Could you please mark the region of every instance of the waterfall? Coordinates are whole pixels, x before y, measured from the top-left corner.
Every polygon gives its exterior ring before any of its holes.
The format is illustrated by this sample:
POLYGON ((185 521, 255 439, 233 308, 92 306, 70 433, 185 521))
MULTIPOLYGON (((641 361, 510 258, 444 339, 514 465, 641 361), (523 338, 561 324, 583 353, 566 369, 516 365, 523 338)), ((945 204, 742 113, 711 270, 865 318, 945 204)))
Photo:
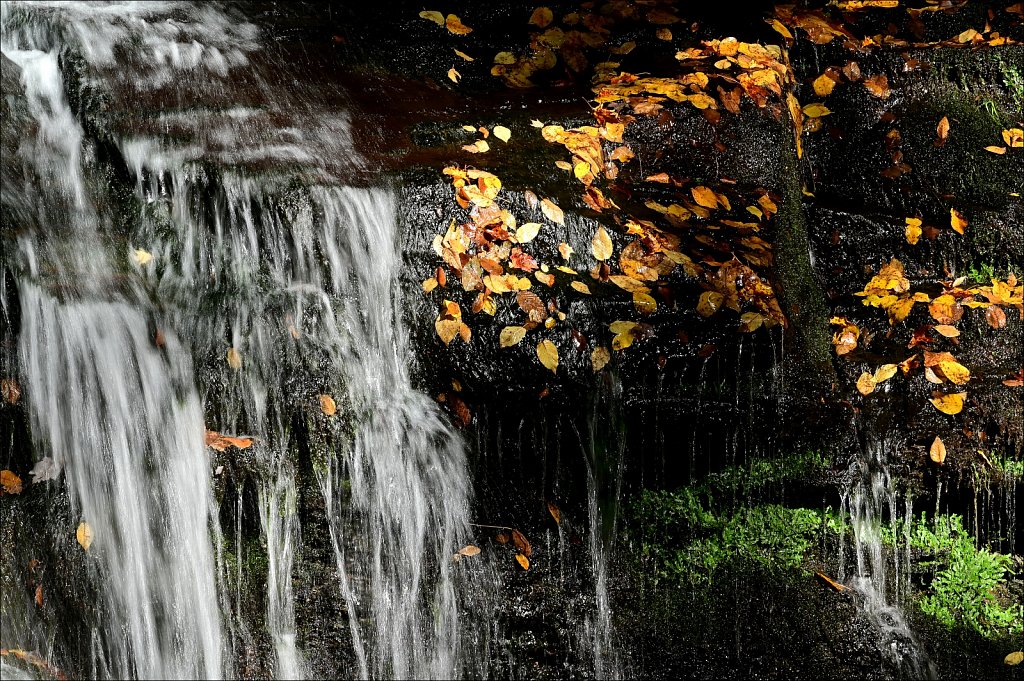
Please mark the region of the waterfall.
POLYGON ((850 470, 852 485, 843 497, 844 513, 849 515, 853 531, 855 564, 850 575, 846 574, 845 559, 840 561, 840 581, 848 580, 862 600, 862 608, 877 632, 879 648, 885 659, 907 678, 936 678, 936 670, 915 637, 900 606, 900 599, 909 593, 910 566, 909 537, 903 535, 909 531, 912 515, 909 500, 900 507, 888 466, 888 455, 892 447, 891 443, 870 441, 863 452, 853 463, 850 470), (896 543, 893 547, 885 547, 881 529, 887 517, 896 543), (896 584, 889 584, 888 575, 891 566, 896 584), (902 537, 905 551, 900 553, 898 545, 902 537))
POLYGON ((211 479, 211 451, 204 446, 204 427, 254 439, 250 454, 264 479, 257 488, 258 522, 267 553, 266 621, 279 678, 298 678, 307 674, 307 659, 297 635, 291 578, 302 530, 298 514, 292 427, 295 417, 323 419, 327 452, 314 466, 327 510, 358 668, 336 670, 344 676, 414 678, 486 675, 489 631, 472 620, 488 614, 467 601, 490 578, 483 560, 454 562, 451 555, 469 540, 470 481, 463 446, 429 398, 413 390, 407 334, 403 321, 395 192, 391 188, 358 189, 345 186, 344 172, 361 163, 351 149, 346 115, 324 107, 318 93, 282 91, 251 61, 262 48, 258 29, 225 5, 172 3, 3 3, 3 54, 17 63, 38 132, 22 153, 48 185, 26 184, 40 218, 10 257, 24 320, 19 354, 38 448, 62 464, 74 505, 96 537, 89 551, 105 601, 95 624, 94 659, 79 662, 93 676, 111 678, 213 678, 239 675, 235 622, 222 621, 221 610, 242 610, 218 584, 240 586, 242 546, 222 546, 211 479), (139 107, 130 125, 108 131, 135 188, 131 198, 113 197, 81 119, 139 107), (68 92, 86 89, 104 103, 96 109, 69 107, 68 92), (319 413, 318 394, 333 395, 341 407, 333 419, 319 413), (233 549, 238 573, 230 574, 221 554, 233 549), (126 200, 131 219, 110 206, 126 200), (354 434, 346 445, 346 421, 354 434))

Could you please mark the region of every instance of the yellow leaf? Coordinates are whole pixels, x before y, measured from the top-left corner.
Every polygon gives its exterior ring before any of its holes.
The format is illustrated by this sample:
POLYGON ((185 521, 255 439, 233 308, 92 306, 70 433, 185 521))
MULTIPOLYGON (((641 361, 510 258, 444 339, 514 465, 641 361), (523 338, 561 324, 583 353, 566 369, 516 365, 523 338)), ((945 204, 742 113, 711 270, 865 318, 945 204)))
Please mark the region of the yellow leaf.
POLYGON ((463 556, 470 557, 475 556, 481 553, 481 549, 474 545, 467 545, 458 550, 458 554, 463 556))
POLYGON ((424 293, 428 293, 435 289, 438 285, 437 278, 431 277, 422 282, 422 288, 424 293))
POLYGON ((238 370, 242 367, 242 357, 239 351, 236 348, 232 347, 228 349, 226 356, 226 361, 230 368, 238 370))
POLYGON ((460 78, 461 78, 461 74, 453 67, 447 72, 447 76, 453 83, 458 83, 460 78))
POLYGON ((539 359, 543 366, 555 373, 558 365, 558 351, 556 346, 549 340, 542 340, 537 346, 537 354, 539 359))
POLYGON ((793 40, 793 36, 789 29, 784 25, 777 19, 773 19, 770 23, 771 27, 782 36, 791 42, 793 40))
POLYGON ((715 313, 721 306, 724 299, 724 295, 715 291, 705 291, 700 295, 696 309, 699 314, 704 317, 709 317, 715 313))
POLYGON ((837 82, 827 75, 823 74, 814 80, 813 84, 813 88, 816 94, 821 97, 824 97, 831 94, 837 82))
POLYGON ((718 204, 718 199, 716 193, 707 187, 703 186, 699 186, 691 188, 691 193, 694 199, 698 204, 707 208, 716 208, 718 204))
POLYGON ((820 103, 814 103, 804 106, 802 110, 805 116, 809 118, 819 118, 828 115, 832 113, 826 106, 820 103))
POLYGON ((320 406, 323 413, 327 416, 333 416, 337 410, 336 404, 332 396, 325 394, 321 394, 319 397, 320 406))
POLYGON ((580 161, 573 166, 573 172, 575 177, 580 180, 583 181, 586 176, 590 174, 591 169, 589 163, 585 161, 580 161))
POLYGON ((76 532, 76 537, 78 542, 86 552, 88 551, 93 541, 93 533, 92 528, 84 521, 78 525, 76 532))
POLYGON ((876 369, 873 375, 873 379, 876 384, 882 383, 894 376, 897 371, 897 364, 885 364, 876 369))
POLYGON ((600 261, 604 261, 610 258, 613 252, 613 245, 610 237, 603 226, 599 226, 592 239, 591 246, 592 253, 595 258, 600 261))
POLYGON ((459 50, 452 48, 456 55, 468 62, 476 61, 474 60, 476 59, 459 50))
POLYGON ((600 346, 595 348, 591 354, 592 368, 594 372, 598 372, 607 365, 611 357, 609 350, 605 346, 600 346))
POLYGON ((653 313, 656 310, 657 306, 655 299, 648 294, 639 291, 633 292, 633 302, 638 312, 645 315, 653 313))
POLYGON ((998 155, 1003 155, 1007 152, 1007 148, 1003 146, 992 145, 984 147, 985 150, 998 155))
POLYGON ((946 414, 953 415, 960 413, 963 408, 966 392, 956 393, 938 394, 929 400, 938 410, 946 414))
POLYGON ((1024 651, 1016 651, 1008 654, 1004 659, 1004 663, 1009 666, 1015 666, 1019 664, 1024 661, 1024 651))
POLYGON ((20 494, 23 488, 22 481, 19 476, 9 470, 5 469, 0 472, 0 486, 6 494, 20 494))
POLYGON ((433 22, 440 26, 445 26, 445 18, 439 11, 421 11, 418 15, 422 18, 433 22))
POLYGON ((506 143, 510 140, 511 131, 506 127, 500 125, 493 128, 493 133, 495 137, 506 143))
POLYGON ((965 229, 969 224, 962 214, 954 208, 950 208, 950 212, 952 229, 962 235, 965 233, 965 229))
POLYGON ((523 570, 529 570, 530 564, 529 559, 524 555, 518 552, 515 556, 517 563, 521 566, 523 570))
POLYGON ((520 326, 505 326, 500 333, 499 342, 501 348, 510 347, 516 345, 522 340, 527 332, 527 328, 520 326))
POLYGON ((745 333, 751 333, 761 327, 764 321, 764 316, 755 312, 745 312, 740 317, 740 330, 745 333))
POLYGON ((944 143, 948 139, 950 128, 948 117, 944 116, 938 124, 936 129, 939 142, 944 143))
POLYGON ((449 32, 458 35, 465 35, 471 32, 472 29, 464 25, 458 17, 452 13, 446 16, 445 25, 449 32))
POLYGON ((532 119, 530 124, 532 127, 539 128, 543 128, 545 124, 541 121, 536 119, 532 119))
POLYGON ((152 254, 147 251, 143 249, 135 249, 132 254, 132 258, 137 264, 141 266, 146 264, 152 260, 152 254))
POLYGON ((635 338, 631 332, 623 332, 615 335, 612 341, 612 349, 618 351, 619 351, 631 346, 635 339, 635 338))
POLYGON ((670 41, 673 39, 673 35, 670 29, 664 27, 657 29, 655 36, 659 39, 665 41, 670 41))
POLYGON ((943 336, 948 338, 957 337, 960 335, 960 331, 956 327, 949 325, 937 325, 933 327, 935 331, 939 333, 943 336))
POLYGON ((968 369, 956 361, 950 360, 940 361, 938 365, 944 376, 949 380, 958 385, 962 385, 966 383, 970 380, 970 373, 968 369))
POLYGON ((494 58, 494 63, 501 65, 511 65, 515 63, 516 59, 514 55, 511 52, 503 51, 496 54, 494 58))
POLYGON ((1018 128, 1010 128, 1002 131, 1001 135, 1006 145, 1013 148, 1019 148, 1024 147, 1024 129, 1018 128))
POLYGON ((533 240, 537 235, 542 225, 540 223, 528 222, 519 226, 516 231, 516 240, 521 243, 526 243, 533 240))
POLYGON ((946 448, 940 437, 936 436, 930 447, 929 454, 931 460, 940 465, 946 460, 946 448))
POLYGON ((550 220, 559 224, 564 224, 564 213, 558 206, 549 199, 546 198, 541 201, 541 209, 543 214, 550 220))
POLYGON ((484 140, 478 140, 470 145, 464 145, 462 149, 470 153, 484 153, 489 151, 489 144, 484 140))
POLYGON ((859 376, 856 386, 860 393, 865 396, 873 392, 876 386, 876 383, 872 374, 865 371, 859 376))
POLYGON ((569 260, 570 256, 574 253, 574 251, 571 246, 563 242, 559 244, 558 249, 561 256, 565 260, 569 260))
POLYGON ((528 23, 535 25, 539 28, 546 28, 553 20, 553 14, 552 10, 546 7, 538 7, 532 13, 528 23))
POLYGON ((447 345, 459 334, 461 322, 457 319, 438 319, 435 323, 435 331, 444 343, 447 345))
POLYGON ((906 223, 905 234, 907 242, 911 245, 916 245, 922 233, 922 221, 917 218, 906 218, 906 223))
POLYGON ((589 295, 591 294, 589 287, 585 283, 578 281, 573 280, 570 285, 573 289, 581 293, 589 295))

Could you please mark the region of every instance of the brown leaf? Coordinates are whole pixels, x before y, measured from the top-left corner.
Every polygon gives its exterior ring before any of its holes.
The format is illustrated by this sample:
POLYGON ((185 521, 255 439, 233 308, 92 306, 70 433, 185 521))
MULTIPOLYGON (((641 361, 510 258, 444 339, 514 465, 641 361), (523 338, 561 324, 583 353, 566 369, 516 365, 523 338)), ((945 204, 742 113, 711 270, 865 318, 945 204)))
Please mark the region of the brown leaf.
POLYGON ((228 349, 226 356, 226 361, 230 368, 237 370, 242 367, 242 357, 239 351, 236 348, 232 347, 228 349))
POLYGON ((871 94, 876 97, 882 99, 888 98, 891 94, 891 92, 886 75, 877 75, 864 80, 864 84, 871 94))
POLYGON ((20 398, 21 394, 20 386, 15 378, 5 378, 0 381, 0 393, 8 404, 16 404, 20 398))
POLYGON ((473 544, 462 547, 463 548, 459 549, 458 554, 463 556, 470 557, 475 556, 481 553, 481 549, 473 544))
POLYGON ((526 537, 518 529, 511 529, 511 536, 513 543, 519 552, 528 557, 528 556, 532 555, 532 548, 526 537))
POLYGON ((320 406, 323 413, 327 416, 334 416, 337 410, 335 401, 329 394, 320 394, 319 397, 320 406))
POLYGON ((530 24, 536 25, 537 27, 542 29, 547 27, 553 20, 553 14, 552 10, 546 7, 538 7, 533 12, 528 22, 530 24))
POLYGON ((0 471, 0 488, 7 494, 20 494, 23 489, 22 479, 10 470, 5 469, 0 471))
POLYGON ((35 604, 39 607, 43 607, 44 603, 43 593, 43 589, 42 584, 36 585, 34 600, 35 604))
POLYGON ((931 460, 940 465, 946 460, 946 448, 940 437, 936 436, 930 447, 929 454, 931 460))
POLYGON ((600 371, 610 361, 611 355, 609 351, 606 347, 600 346, 595 348, 591 354, 592 370, 596 372, 600 371))
POLYGON ((949 138, 950 124, 948 118, 944 116, 939 122, 937 126, 937 134, 938 136, 934 143, 935 147, 943 147, 949 138))
POLYGON ((467 26, 465 26, 457 16, 453 14, 448 14, 446 18, 445 25, 448 31, 457 35, 465 35, 469 33, 473 30, 467 26))
POLYGON ((846 591, 848 587, 835 581, 827 576, 821 572, 815 572, 816 576, 836 591, 840 593, 846 591))
POLYGON ((554 502, 548 501, 547 504, 547 508, 550 514, 557 524, 560 524, 561 513, 558 507, 554 502))
POLYGON ((239 449, 245 449, 251 446, 254 441, 250 438, 242 438, 223 435, 214 431, 207 430, 205 434, 205 444, 216 451, 225 451, 229 446, 233 446, 239 449))
POLYGON ((1001 329, 1006 326, 1007 320, 1005 313, 1001 308, 995 305, 991 305, 986 310, 985 314, 987 323, 994 329, 1001 329))

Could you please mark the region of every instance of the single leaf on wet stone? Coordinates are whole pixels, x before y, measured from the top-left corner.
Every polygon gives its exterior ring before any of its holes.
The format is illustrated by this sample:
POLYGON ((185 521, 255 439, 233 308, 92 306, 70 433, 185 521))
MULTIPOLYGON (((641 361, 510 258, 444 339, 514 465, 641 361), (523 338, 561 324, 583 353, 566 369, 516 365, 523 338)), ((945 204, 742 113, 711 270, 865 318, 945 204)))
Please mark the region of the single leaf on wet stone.
POLYGON ((523 570, 529 570, 530 566, 530 562, 528 558, 522 554, 518 553, 514 555, 517 562, 523 570))
POLYGON ((950 208, 951 226, 953 230, 962 235, 965 234, 965 229, 969 224, 967 219, 955 208, 950 208))
POLYGON ((139 266, 145 265, 152 260, 153 257, 151 253, 143 249, 135 249, 132 253, 132 258, 139 266))
POLYGON ((470 153, 484 153, 488 152, 490 148, 488 143, 484 140, 478 140, 471 144, 462 146, 462 149, 470 153))
POLYGON ((961 385, 967 383, 970 379, 970 373, 968 369, 958 362, 951 360, 945 360, 938 363, 939 368, 947 379, 956 384, 961 385))
POLYGON ((20 386, 15 378, 5 378, 0 380, 0 394, 2 394, 4 401, 12 405, 17 403, 20 398, 21 394, 20 386))
POLYGON ((464 52, 460 51, 461 50, 453 49, 454 53, 465 61, 470 62, 475 61, 475 58, 472 57, 464 52))
POLYGON ((1002 130, 1001 134, 1005 144, 1009 147, 1014 148, 1020 148, 1024 147, 1024 129, 1020 128, 1011 128, 1002 130))
POLYGON ((958 393, 938 393, 934 394, 930 401, 937 410, 949 415, 954 415, 960 413, 963 408, 966 392, 958 393))
POLYGON ((588 295, 592 295, 588 285, 586 283, 579 281, 575 280, 570 283, 571 288, 583 294, 588 295))
POLYGON ((725 298, 724 295, 716 291, 705 291, 699 296, 696 309, 699 314, 704 317, 709 317, 716 313, 720 308, 725 298))
POLYGON ((547 508, 550 514, 556 523, 556 524, 560 524, 561 513, 558 507, 554 502, 548 501, 547 504, 547 508))
POLYGON ((239 449, 247 449, 253 444, 253 440, 250 438, 227 436, 214 431, 207 430, 205 433, 205 445, 217 451, 225 451, 229 446, 233 446, 239 449))
POLYGON ((335 401, 331 395, 325 394, 319 394, 319 402, 321 410, 326 416, 333 416, 336 414, 337 408, 335 401))
POLYGON ((999 306, 991 305, 985 311, 986 322, 994 329, 1001 329, 1006 326, 1007 320, 1005 313, 999 306))
POLYGON ((516 240, 520 243, 527 243, 533 240, 537 235, 542 226, 540 223, 532 222, 527 222, 519 226, 516 230, 516 240))
POLYGON ((453 67, 447 72, 447 76, 453 83, 458 83, 460 78, 461 78, 461 74, 453 67))
POLYGON ((505 326, 499 334, 499 343, 502 348, 510 347, 518 344, 523 339, 527 332, 527 328, 520 326, 505 326))
POLYGON ((691 189, 691 193, 696 203, 701 206, 708 208, 716 208, 718 204, 718 199, 716 193, 706 186, 697 186, 692 188, 691 189))
POLYGON ((594 235, 591 242, 591 248, 593 256, 600 261, 605 261, 609 259, 613 252, 613 245, 610 237, 603 226, 599 226, 594 235))
POLYGON ((876 384, 873 374, 865 371, 860 376, 857 381, 856 386, 861 395, 867 396, 875 390, 876 384))
POLYGON ((591 356, 592 369, 595 373, 601 370, 607 365, 611 358, 610 352, 606 347, 598 346, 592 351, 591 356))
POLYGON ((546 7, 539 7, 534 10, 529 19, 528 23, 536 26, 541 29, 545 28, 552 23, 554 17, 552 10, 546 7))
POLYGON ((936 436, 930 447, 929 452, 930 459, 937 464, 942 465, 946 458, 946 448, 940 437, 936 436))
POLYGON ((564 214, 561 208, 559 207, 549 199, 546 198, 541 201, 541 211, 550 221, 560 224, 564 224, 564 214))
POLYGON ((0 471, 0 488, 4 493, 13 495, 22 493, 23 487, 21 478, 9 470, 5 469, 0 471))
POLYGON ((528 557, 532 554, 532 547, 524 534, 516 529, 511 529, 511 538, 514 545, 520 553, 528 557))
POLYGON ((824 104, 818 103, 805 105, 802 110, 804 115, 809 118, 819 118, 828 115, 832 113, 824 104))
POLYGON ((462 556, 469 557, 475 556, 481 553, 481 549, 474 545, 467 545, 458 550, 458 554, 462 556))
POLYGON ((511 135, 511 131, 507 127, 498 125, 493 128, 493 135, 498 139, 507 144, 511 135))
POLYGON ((226 356, 226 361, 230 368, 237 370, 241 368, 243 363, 241 354, 236 348, 232 347, 228 349, 226 356))
POLYGON ((910 245, 915 245, 917 244, 922 233, 922 220, 915 218, 906 218, 905 236, 907 241, 910 245))
POLYGON ((445 20, 445 25, 448 31, 456 35, 465 35, 471 32, 473 29, 467 26, 465 26, 457 16, 453 14, 448 14, 445 20))
POLYGON ((1021 664, 1024 660, 1024 651, 1015 651, 1008 654, 1004 659, 1004 664, 1011 666, 1015 666, 1021 664))
POLYGON ((558 249, 559 253, 564 260, 569 260, 571 256, 574 252, 573 248, 567 244, 563 242, 558 245, 558 249))
POLYGON ((657 303, 653 297, 648 294, 641 291, 635 291, 633 294, 633 302, 635 307, 640 314, 649 315, 656 311, 657 307, 657 303))
POLYGON ((941 324, 933 327, 936 332, 945 337, 950 338, 960 337, 960 331, 956 327, 949 325, 941 325, 941 324))
POLYGON ((544 339, 537 346, 537 354, 541 364, 556 374, 559 359, 557 347, 549 340, 544 339))
POLYGON ((445 20, 444 15, 437 11, 420 11, 419 17, 426 19, 435 23, 439 26, 445 26, 445 20))
POLYGON ((1007 148, 1003 146, 991 145, 983 148, 988 152, 999 155, 1005 155, 1007 151, 1007 148))
POLYGON ((433 290, 438 286, 438 282, 436 278, 430 277, 422 282, 422 289, 425 293, 429 293, 433 290))
POLYGON ((827 75, 826 74, 822 74, 814 80, 812 85, 815 92, 818 96, 823 97, 828 96, 833 90, 837 82, 827 75))
POLYGON ((87 523, 83 521, 78 526, 76 530, 76 539, 85 551, 88 551, 93 541, 93 532, 91 526, 87 523))
POLYGON ((876 385, 886 381, 896 374, 898 368, 896 364, 884 364, 876 369, 872 377, 876 385))
POLYGON ((887 76, 883 75, 875 75, 864 80, 864 85, 873 96, 882 99, 888 98, 891 94, 891 90, 888 81, 887 76))
POLYGON ((948 139, 950 130, 950 125, 948 117, 944 116, 939 122, 936 129, 937 134, 937 138, 934 144, 938 147, 944 146, 948 139))
POLYGON ((765 317, 759 313, 753 312, 747 312, 740 315, 740 331, 746 333, 752 333, 762 326, 765 317))

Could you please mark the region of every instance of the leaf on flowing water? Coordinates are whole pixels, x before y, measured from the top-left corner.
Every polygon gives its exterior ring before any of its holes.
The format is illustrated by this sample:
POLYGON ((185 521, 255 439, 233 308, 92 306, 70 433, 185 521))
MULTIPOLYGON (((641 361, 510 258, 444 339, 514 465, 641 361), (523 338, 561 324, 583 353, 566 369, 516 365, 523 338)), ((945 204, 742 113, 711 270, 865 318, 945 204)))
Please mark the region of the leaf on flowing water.
POLYGON ((882 99, 888 98, 891 94, 891 90, 888 81, 887 76, 883 75, 875 75, 864 80, 864 84, 871 94, 876 97, 882 99))
POLYGON ((520 243, 527 243, 533 240, 537 235, 542 225, 540 223, 532 222, 527 222, 519 226, 516 230, 516 240, 520 243))
POLYGON ((481 553, 481 549, 474 545, 467 545, 458 550, 458 554, 462 556, 469 557, 475 556, 481 553))
POLYGON ((319 394, 319 400, 321 411, 327 416, 333 416, 336 414, 337 408, 335 401, 332 396, 325 394, 319 394))
POLYGON ((610 360, 611 356, 610 352, 605 346, 598 346, 591 353, 592 370, 596 373, 605 367, 610 360))
POLYGON ((872 393, 876 387, 876 383, 874 379, 873 374, 865 371, 860 376, 857 381, 856 386, 858 390, 862 395, 866 396, 872 393))
POLYGON ((930 459, 937 464, 942 465, 946 458, 946 448, 940 437, 936 436, 930 447, 929 452, 930 459))
POLYGON ((234 437, 221 434, 215 431, 206 430, 205 435, 205 444, 216 451, 225 451, 229 446, 233 446, 239 449, 248 449, 253 443, 253 439, 244 437, 234 437))
POLYGON ((464 52, 456 49, 453 49, 456 55, 468 62, 476 61, 475 59, 464 52))
POLYGON ((511 131, 507 127, 498 125, 493 128, 493 135, 497 138, 505 143, 509 142, 511 131))
POLYGON ((16 404, 20 398, 21 394, 20 386, 15 378, 5 378, 0 381, 0 393, 8 404, 16 404))
POLYGON ((543 366, 555 373, 558 365, 558 350, 552 341, 544 339, 537 346, 537 354, 539 359, 543 366))
POLYGON ((592 254, 598 261, 605 261, 609 259, 613 252, 613 245, 609 235, 603 226, 599 226, 594 235, 591 242, 591 248, 592 254))
POLYGON ((420 11, 419 17, 433 22, 440 26, 445 26, 445 19, 443 14, 437 11, 420 11))
POLYGON ((941 393, 935 392, 930 400, 935 408, 944 413, 950 415, 954 415, 960 413, 963 408, 966 392, 952 393, 941 393))
POLYGON ((29 473, 33 479, 33 484, 37 484, 45 481, 54 480, 58 478, 61 468, 52 457, 47 456, 37 462, 29 473))
POLYGON ((969 224, 967 219, 955 208, 950 208, 951 226, 953 230, 962 235, 965 233, 965 229, 969 224))
POLYGON ((937 134, 937 138, 934 143, 935 147, 940 147, 944 146, 948 139, 950 130, 950 125, 948 117, 944 116, 939 122, 936 129, 937 134))
POLYGON ((553 20, 553 14, 552 10, 546 7, 539 7, 534 10, 529 19, 528 23, 536 26, 542 29, 548 26, 553 20))
POLYGON ((922 233, 922 220, 917 218, 906 218, 905 238, 910 245, 916 245, 922 233))
POLYGON ((448 31, 456 35, 465 35, 469 33, 474 29, 464 25, 456 15, 452 14, 448 14, 445 20, 445 25, 448 31))
POLYGON ((557 505, 551 501, 547 501, 547 508, 550 514, 557 524, 560 524, 561 514, 559 509, 557 505))
POLYGON ((9 470, 5 469, 0 471, 0 488, 4 493, 13 495, 22 493, 23 487, 21 478, 9 470))
POLYGON ((499 337, 499 343, 502 348, 510 347, 518 344, 524 337, 527 332, 527 328, 520 326, 506 326, 501 330, 499 337))
POLYGON ((549 199, 546 198, 541 201, 541 209, 543 214, 551 221, 560 224, 564 224, 564 214, 561 208, 554 203, 549 199))
POLYGON ((1021 662, 1024 662, 1024 651, 1016 651, 1008 654, 1004 659, 1004 663, 1009 666, 1015 666, 1021 664, 1021 662))
POLYGON ((709 317, 716 313, 720 308, 725 298, 724 295, 716 291, 705 291, 699 297, 696 309, 699 314, 704 317, 709 317))
POLYGON ((955 326, 940 324, 933 327, 936 332, 945 337, 950 338, 954 338, 960 336, 960 331, 955 326))
POLYGON ((76 539, 85 551, 88 551, 93 541, 93 531, 89 524, 83 521, 78 526, 76 532, 76 539))
POLYGON ((239 351, 236 348, 232 347, 228 349, 226 356, 226 361, 230 368, 237 370, 242 367, 242 357, 239 351))
POLYGON ((523 570, 529 570, 530 563, 529 559, 525 555, 516 553, 515 556, 517 563, 521 566, 523 570))
POLYGON ((532 555, 532 548, 525 535, 516 529, 511 529, 511 538, 513 543, 519 552, 527 557, 532 555))
POLYGON ((135 249, 132 253, 132 259, 140 266, 144 265, 151 261, 153 257, 151 253, 143 249, 135 249))
POLYGON ((447 71, 447 77, 453 82, 457 84, 461 78, 461 74, 453 67, 447 71))

